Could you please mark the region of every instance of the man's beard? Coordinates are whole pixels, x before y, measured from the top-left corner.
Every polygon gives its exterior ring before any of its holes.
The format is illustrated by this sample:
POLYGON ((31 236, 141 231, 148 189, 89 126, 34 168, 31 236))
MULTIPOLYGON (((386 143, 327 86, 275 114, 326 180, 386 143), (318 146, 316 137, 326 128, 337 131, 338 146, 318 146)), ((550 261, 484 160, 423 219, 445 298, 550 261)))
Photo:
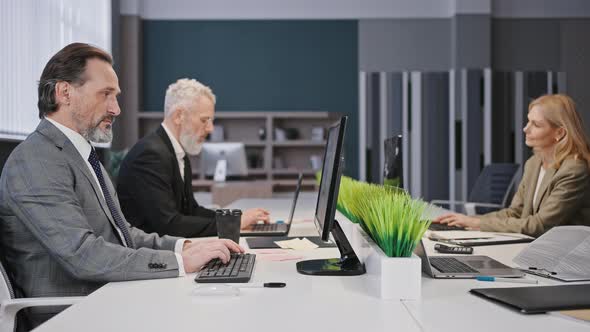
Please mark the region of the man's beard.
POLYGON ((199 140, 199 136, 193 133, 189 130, 184 130, 184 127, 181 127, 181 130, 179 140, 181 145, 187 154, 192 155, 196 155, 200 153, 202 148, 202 144, 199 140))
POLYGON ((81 133, 84 138, 89 141, 96 143, 110 143, 113 138, 112 126, 116 120, 113 118, 111 118, 111 124, 107 126, 104 130, 99 127, 103 120, 104 120, 110 117, 106 116, 101 118, 96 125, 92 127, 81 133))

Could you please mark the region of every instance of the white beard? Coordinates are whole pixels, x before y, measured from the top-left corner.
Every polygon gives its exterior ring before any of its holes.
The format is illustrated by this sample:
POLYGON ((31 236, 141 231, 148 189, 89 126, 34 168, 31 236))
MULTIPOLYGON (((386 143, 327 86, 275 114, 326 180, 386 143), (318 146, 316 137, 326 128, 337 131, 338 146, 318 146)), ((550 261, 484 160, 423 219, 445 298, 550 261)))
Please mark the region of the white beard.
POLYGON ((202 147, 202 143, 198 141, 198 137, 197 135, 182 133, 181 134, 179 138, 179 142, 184 149, 187 154, 192 155, 198 155, 201 151, 202 147))

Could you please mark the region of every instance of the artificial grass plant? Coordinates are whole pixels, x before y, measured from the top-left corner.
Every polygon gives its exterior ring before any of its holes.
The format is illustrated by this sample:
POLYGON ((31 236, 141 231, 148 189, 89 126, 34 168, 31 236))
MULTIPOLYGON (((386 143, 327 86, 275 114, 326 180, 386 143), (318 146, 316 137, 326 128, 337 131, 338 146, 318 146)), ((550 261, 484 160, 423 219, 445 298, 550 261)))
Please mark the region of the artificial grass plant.
POLYGON ((410 195, 402 191, 396 190, 381 186, 367 184, 366 188, 358 198, 353 211, 357 211, 364 229, 379 246, 388 257, 410 257, 429 225, 430 221, 422 220, 422 215, 427 205, 424 201, 412 199, 410 195))
POLYGON ((339 211, 351 221, 354 223, 360 223, 360 218, 359 220, 358 214, 353 213, 350 206, 355 200, 355 194, 359 189, 362 183, 342 175, 337 202, 337 210, 339 211))
MULTIPOLYGON (((350 210, 348 206, 354 201, 356 189, 362 183, 351 178, 346 176, 341 176, 339 191, 336 209, 354 223, 359 223, 360 221, 357 215, 353 214, 350 210)), ((318 185, 320 185, 321 177, 321 171, 317 171, 315 175, 318 185)))
MULTIPOLYGON (((422 215, 428 204, 423 201, 414 199, 405 191, 397 187, 376 185, 358 181, 346 176, 342 176, 338 194, 337 209, 351 221, 359 224, 388 257, 410 257, 412 253, 430 224, 430 221, 422 219, 422 215)), ((322 174, 317 172, 316 177, 318 184, 322 174)))

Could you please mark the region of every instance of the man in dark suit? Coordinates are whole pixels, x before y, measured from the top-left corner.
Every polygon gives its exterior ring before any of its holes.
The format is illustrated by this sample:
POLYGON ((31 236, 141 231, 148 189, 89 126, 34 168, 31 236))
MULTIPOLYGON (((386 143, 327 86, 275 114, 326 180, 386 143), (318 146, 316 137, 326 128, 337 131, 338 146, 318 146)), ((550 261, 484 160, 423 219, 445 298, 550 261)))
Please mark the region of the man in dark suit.
MULTIPOLYGON (((229 261, 231 251, 243 251, 237 244, 229 240, 211 240, 192 243, 182 238, 149 234, 128 224, 121 210, 112 184, 90 142, 110 142, 112 137, 112 123, 121 112, 116 98, 120 91, 117 76, 113 69, 110 55, 94 46, 75 42, 62 49, 49 60, 39 80, 39 115, 42 120, 35 131, 12 152, 5 165, 0 181, 0 247, 9 276, 19 297, 81 296, 89 294, 106 283, 112 281, 178 277, 198 270, 211 259, 218 258, 225 262, 229 261)), ((27 312, 31 327, 35 327, 64 308, 45 307, 27 312)))
MULTIPOLYGON (((210 88, 193 79, 180 79, 168 87, 165 98, 164 113, 165 117, 163 122, 157 130, 143 138, 129 151, 120 167, 117 184, 117 190, 124 214, 131 224, 148 232, 155 232, 161 235, 168 235, 188 237, 213 236, 217 235, 214 211, 200 206, 194 198, 192 190, 191 166, 188 156, 198 154, 206 137, 213 129, 215 97, 210 88)), ((269 214, 265 209, 256 208, 244 211, 241 222, 242 229, 260 220, 268 222, 269 214)))

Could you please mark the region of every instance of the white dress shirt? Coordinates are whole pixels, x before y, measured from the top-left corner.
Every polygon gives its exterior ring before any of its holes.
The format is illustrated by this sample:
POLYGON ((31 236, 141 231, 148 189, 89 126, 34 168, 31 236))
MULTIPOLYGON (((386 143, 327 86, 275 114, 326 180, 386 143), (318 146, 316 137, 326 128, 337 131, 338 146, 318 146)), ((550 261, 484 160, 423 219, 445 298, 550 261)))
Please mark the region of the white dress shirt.
POLYGON ((537 200, 538 196, 538 192, 543 179, 546 172, 542 165, 540 168, 540 170, 539 175, 537 181, 536 188, 534 194, 533 202, 533 206, 536 205, 537 200))
POLYGON ((183 181, 184 181, 184 157, 187 155, 181 145, 174 136, 164 123, 162 121, 162 124, 161 124, 169 138, 171 142, 178 162, 179 168, 180 173, 183 181))
MULTIPOLYGON (((50 118, 44 118, 51 123, 67 137, 74 146, 86 164, 98 186, 104 199, 104 194, 100 185, 97 177, 88 159, 89 158, 92 147, 88 141, 81 135, 77 132, 65 126, 50 118)), ((184 268, 182 256, 180 255, 185 239, 179 239, 175 244, 175 254, 179 268, 179 276, 183 276, 186 274, 184 268)), ((121 240, 125 243, 124 237, 120 229, 115 224, 115 228, 121 240)))

